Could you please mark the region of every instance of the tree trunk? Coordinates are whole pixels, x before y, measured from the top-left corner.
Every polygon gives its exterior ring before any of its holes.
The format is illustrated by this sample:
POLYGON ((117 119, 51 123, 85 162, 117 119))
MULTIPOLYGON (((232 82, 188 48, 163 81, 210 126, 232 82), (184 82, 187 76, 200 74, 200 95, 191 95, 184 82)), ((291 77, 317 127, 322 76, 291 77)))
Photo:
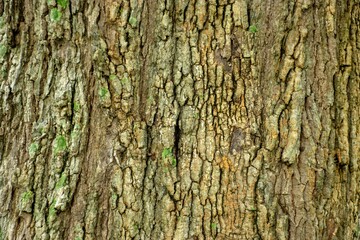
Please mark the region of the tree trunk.
POLYGON ((360 0, 162 0, 0 0, 0 239, 310 239, 360 239, 360 96, 360 0))

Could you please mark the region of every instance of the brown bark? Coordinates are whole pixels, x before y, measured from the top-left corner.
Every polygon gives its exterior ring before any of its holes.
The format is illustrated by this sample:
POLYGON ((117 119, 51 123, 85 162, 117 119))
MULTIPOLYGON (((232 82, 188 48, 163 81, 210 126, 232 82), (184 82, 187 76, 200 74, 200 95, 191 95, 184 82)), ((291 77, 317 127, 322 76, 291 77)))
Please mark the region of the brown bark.
POLYGON ((359 93, 360 89, 360 2, 356 0, 293 1, 289 0, 148 0, 45 0, 1 0, 0 8, 0 239, 360 239, 360 171, 359 167, 360 143, 359 93))

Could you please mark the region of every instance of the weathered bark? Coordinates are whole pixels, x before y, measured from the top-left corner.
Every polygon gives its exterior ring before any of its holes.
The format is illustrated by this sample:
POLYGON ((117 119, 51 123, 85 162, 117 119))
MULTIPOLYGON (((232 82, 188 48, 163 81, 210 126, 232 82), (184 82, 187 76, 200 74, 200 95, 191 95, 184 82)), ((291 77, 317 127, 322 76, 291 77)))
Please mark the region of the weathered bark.
POLYGON ((360 145, 360 79, 360 0, 327 0, 321 1, 299 0, 129 0, 1 0, 0 5, 0 215, 0 239, 309 239, 360 239, 360 171, 359 167, 360 145))

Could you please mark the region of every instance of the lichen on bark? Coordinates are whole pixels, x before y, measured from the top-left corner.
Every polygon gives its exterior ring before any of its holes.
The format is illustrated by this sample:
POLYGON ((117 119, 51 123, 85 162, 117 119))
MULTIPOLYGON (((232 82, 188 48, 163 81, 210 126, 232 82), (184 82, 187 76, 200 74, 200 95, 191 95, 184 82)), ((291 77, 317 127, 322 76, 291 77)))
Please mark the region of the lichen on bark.
POLYGON ((360 6, 358 0, 313 2, 307 1, 254 0, 128 1, 71 0, 31 1, 4 0, 0 4, 0 201, 0 239, 309 239, 355 239, 359 237, 360 171, 358 162, 360 154, 359 93, 359 42, 358 33, 360 6))

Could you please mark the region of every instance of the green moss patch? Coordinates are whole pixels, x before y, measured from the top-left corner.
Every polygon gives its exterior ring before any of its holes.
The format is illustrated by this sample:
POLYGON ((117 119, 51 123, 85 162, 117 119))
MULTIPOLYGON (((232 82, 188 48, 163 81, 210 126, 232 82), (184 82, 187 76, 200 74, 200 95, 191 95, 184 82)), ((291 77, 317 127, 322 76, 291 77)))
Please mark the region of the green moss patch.
POLYGON ((108 92, 107 88, 103 87, 102 86, 99 90, 99 95, 102 99, 103 98, 108 94, 108 92))
POLYGON ((164 160, 169 159, 171 164, 171 165, 175 167, 177 163, 175 156, 173 155, 172 148, 164 148, 162 152, 162 157, 164 160))
POLYGON ((249 32, 254 33, 258 32, 258 29, 256 25, 251 25, 249 28, 249 32))
POLYGON ((34 193, 33 192, 29 190, 30 191, 24 192, 21 196, 21 201, 23 202, 27 202, 32 200, 34 196, 34 193))
POLYGON ((80 103, 78 102, 74 102, 73 107, 74 111, 79 112, 79 111, 81 108, 80 103))
POLYGON ((32 159, 36 154, 39 148, 39 144, 37 143, 31 143, 28 150, 29 154, 29 155, 32 159))
POLYGON ((110 75, 109 78, 111 81, 114 80, 118 79, 117 78, 117 76, 115 75, 110 75))
POLYGON ((56 190, 61 188, 66 185, 67 177, 67 175, 66 174, 62 174, 62 175, 59 180, 56 184, 55 188, 56 190))
POLYGON ((54 9, 51 9, 50 13, 50 17, 51 21, 56 22, 57 22, 61 19, 62 13, 56 8, 52 8, 54 9))
POLYGON ((68 0, 56 0, 57 4, 64 8, 66 8, 68 5, 68 0))
POLYGON ((48 217, 48 219, 47 219, 49 223, 53 222, 57 214, 57 211, 55 207, 56 202, 57 201, 53 200, 49 208, 48 217))
POLYGON ((217 224, 215 223, 211 223, 210 227, 212 228, 210 229, 216 230, 217 228, 217 224))
POLYGON ((133 17, 130 17, 129 19, 129 23, 134 29, 137 25, 137 19, 133 17))
POLYGON ((6 46, 2 44, 0 44, 0 58, 3 58, 6 54, 8 49, 7 46, 6 46))
POLYGON ((55 153, 61 152, 65 151, 67 147, 67 143, 65 137, 61 135, 59 136, 57 136, 55 140, 55 144, 54 148, 55 153))

